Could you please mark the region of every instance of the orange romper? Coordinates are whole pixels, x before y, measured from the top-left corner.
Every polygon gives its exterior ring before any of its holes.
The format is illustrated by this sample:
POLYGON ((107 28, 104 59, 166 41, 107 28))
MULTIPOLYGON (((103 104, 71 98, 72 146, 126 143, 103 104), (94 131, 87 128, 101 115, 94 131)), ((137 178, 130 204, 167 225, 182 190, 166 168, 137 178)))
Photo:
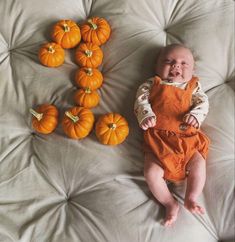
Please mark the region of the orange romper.
POLYGON ((198 80, 197 77, 193 77, 188 83, 185 89, 182 89, 174 86, 161 84, 161 79, 156 76, 151 91, 149 98, 153 112, 156 114, 157 118, 156 126, 148 129, 144 132, 144 151, 153 153, 161 163, 164 170, 164 179, 172 181, 179 181, 184 179, 186 175, 186 166, 189 161, 196 151, 200 152, 205 160, 208 152, 209 140, 206 135, 199 130, 182 122, 184 115, 189 113, 191 106, 192 94, 197 85, 198 80))

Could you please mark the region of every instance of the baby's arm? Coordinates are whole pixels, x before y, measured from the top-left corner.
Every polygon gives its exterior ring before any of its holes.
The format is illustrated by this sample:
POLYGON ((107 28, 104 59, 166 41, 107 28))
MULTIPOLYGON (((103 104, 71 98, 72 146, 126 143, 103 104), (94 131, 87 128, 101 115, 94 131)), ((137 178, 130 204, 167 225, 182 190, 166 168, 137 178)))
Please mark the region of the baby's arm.
POLYGON ((139 125, 143 130, 146 130, 151 127, 154 127, 156 123, 156 116, 152 110, 151 105, 149 102, 149 98, 151 87, 152 89, 153 81, 150 79, 146 81, 141 85, 140 86, 137 91, 135 104, 134 106, 135 114, 137 118, 139 125))
POLYGON ((184 116, 184 122, 196 128, 199 128, 206 117, 207 114, 209 110, 209 104, 207 95, 203 92, 202 88, 199 82, 198 81, 198 85, 194 91, 192 97, 192 108, 189 113, 184 116))

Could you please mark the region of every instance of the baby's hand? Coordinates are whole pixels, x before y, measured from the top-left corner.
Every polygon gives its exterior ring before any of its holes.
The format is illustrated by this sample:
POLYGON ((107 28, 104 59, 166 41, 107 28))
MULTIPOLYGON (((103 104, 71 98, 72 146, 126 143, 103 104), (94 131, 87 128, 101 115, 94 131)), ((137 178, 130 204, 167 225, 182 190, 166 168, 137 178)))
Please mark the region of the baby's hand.
POLYGON ((195 128, 199 128, 199 124, 197 120, 194 116, 190 114, 186 114, 183 119, 183 120, 186 124, 194 127, 195 128))
POLYGON ((152 116, 153 117, 148 117, 143 120, 140 125, 140 126, 143 130, 147 130, 147 129, 155 126, 156 124, 156 118, 152 116))

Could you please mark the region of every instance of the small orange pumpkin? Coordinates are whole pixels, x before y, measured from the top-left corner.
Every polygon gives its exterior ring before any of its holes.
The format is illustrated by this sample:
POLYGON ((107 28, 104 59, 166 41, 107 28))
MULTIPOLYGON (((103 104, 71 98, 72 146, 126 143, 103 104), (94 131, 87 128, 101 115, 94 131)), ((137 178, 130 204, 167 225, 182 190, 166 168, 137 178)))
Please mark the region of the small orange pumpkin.
POLYGON ((57 67, 63 64, 65 59, 65 54, 64 50, 60 45, 53 42, 49 42, 51 43, 47 43, 43 44, 39 50, 38 56, 41 63, 46 66, 51 67, 57 67))
POLYGON ((31 107, 30 112, 33 116, 32 121, 32 125, 35 130, 40 133, 47 134, 53 132, 56 127, 58 123, 58 116, 59 114, 57 109, 54 105, 48 104, 43 104, 39 106, 34 110, 31 107))
POLYGON ((101 72, 97 69, 93 68, 87 68, 83 67, 76 71, 75 78, 75 82, 77 85, 78 86, 82 88, 88 88, 91 90, 95 90, 101 87, 101 86, 103 82, 103 76, 101 72))
POLYGON ((81 43, 75 52, 75 60, 80 66, 85 67, 97 68, 102 62, 103 58, 103 52, 99 46, 92 43, 81 43))
POLYGON ((81 26, 81 32, 82 38, 84 42, 91 42, 97 45, 101 45, 105 43, 109 38, 111 33, 111 29, 109 23, 103 18, 97 17, 93 17, 89 19, 88 18, 87 22, 82 25, 81 26))
POLYGON ((90 88, 87 88, 83 89, 79 89, 75 92, 74 96, 74 100, 77 105, 87 108, 93 108, 99 104, 100 97, 96 90, 93 90, 93 92, 90 88))
POLYGON ((71 20, 60 20, 60 21, 56 23, 53 27, 51 35, 52 39, 57 43, 63 48, 68 49, 72 48, 76 46, 80 43, 81 39, 81 34, 79 26, 73 21, 71 20))
POLYGON ((117 145, 121 143, 125 140, 129 133, 129 127, 127 122, 126 119, 119 114, 117 113, 109 113, 101 116, 98 120, 96 124, 95 130, 97 138, 102 144, 111 145, 117 145))
POLYGON ((87 136, 91 131, 93 127, 94 121, 94 117, 93 113, 89 109, 82 107, 77 107, 75 106, 66 111, 62 121, 62 127, 66 135, 71 138, 76 139, 81 139, 87 136))

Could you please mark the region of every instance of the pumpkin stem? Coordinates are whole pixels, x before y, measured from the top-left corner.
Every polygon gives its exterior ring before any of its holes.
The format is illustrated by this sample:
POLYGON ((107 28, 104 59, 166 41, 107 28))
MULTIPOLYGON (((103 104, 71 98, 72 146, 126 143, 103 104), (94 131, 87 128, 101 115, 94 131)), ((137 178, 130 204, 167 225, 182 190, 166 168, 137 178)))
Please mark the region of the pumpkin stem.
POLYGON ((48 48, 48 52, 53 54, 55 51, 55 50, 51 44, 48 48))
POLYGON ((88 94, 90 94, 91 93, 91 89, 88 87, 85 88, 85 93, 88 94))
POLYGON ((67 24, 63 24, 64 30, 65 32, 69 32, 70 30, 70 28, 67 24))
POLYGON ((92 51, 90 50, 85 50, 85 54, 87 57, 91 57, 92 55, 92 51))
POLYGON ((36 118, 37 118, 38 122, 39 121, 42 119, 43 115, 43 113, 39 113, 34 110, 35 109, 30 108, 29 110, 32 115, 36 118))
POLYGON ((78 116, 74 116, 71 112, 67 111, 66 110, 65 115, 68 117, 75 123, 78 121, 79 121, 79 117, 78 116))
POLYGON ((88 19, 88 21, 87 21, 90 25, 92 29, 96 30, 97 29, 97 25, 91 20, 93 19, 88 19))
POLYGON ((111 123, 107 125, 109 126, 108 127, 113 130, 116 129, 117 125, 115 123, 111 123))
POLYGON ((93 74, 92 68, 85 68, 85 71, 88 76, 92 76, 93 74))

